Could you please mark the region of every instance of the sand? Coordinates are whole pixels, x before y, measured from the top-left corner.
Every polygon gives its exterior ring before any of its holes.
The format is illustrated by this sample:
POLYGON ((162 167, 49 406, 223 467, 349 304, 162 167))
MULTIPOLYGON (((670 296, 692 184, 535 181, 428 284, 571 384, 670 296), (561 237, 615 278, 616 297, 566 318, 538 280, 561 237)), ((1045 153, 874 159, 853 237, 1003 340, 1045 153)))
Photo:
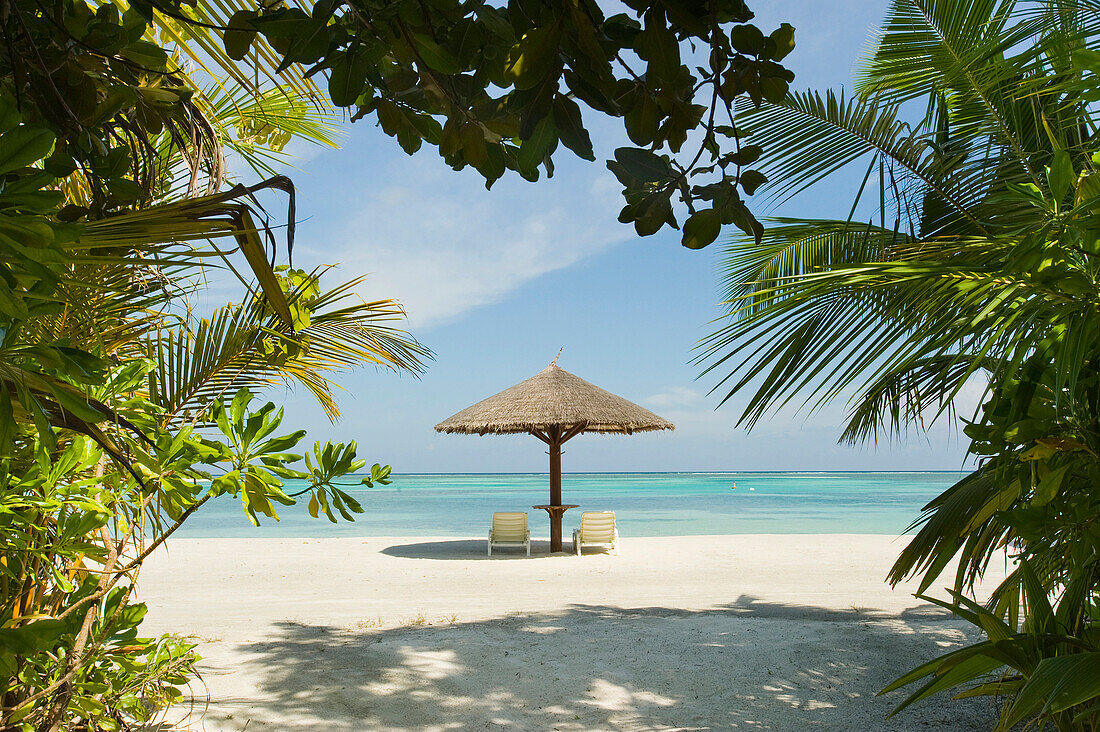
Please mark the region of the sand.
POLYGON ((882 581, 903 543, 899 538, 868 535, 745 535, 625 539, 621 555, 549 556, 546 543, 536 543, 530 560, 514 549, 498 550, 487 560, 484 539, 379 538, 301 539, 176 539, 148 560, 139 580, 139 595, 150 606, 143 632, 189 635, 204 657, 192 707, 173 710, 175 729, 234 730, 893 730, 981 730, 991 728, 995 711, 988 700, 951 701, 946 695, 885 718, 904 695, 875 696, 885 684, 918 664, 978 636, 943 610, 913 598, 911 585, 892 590, 882 581))

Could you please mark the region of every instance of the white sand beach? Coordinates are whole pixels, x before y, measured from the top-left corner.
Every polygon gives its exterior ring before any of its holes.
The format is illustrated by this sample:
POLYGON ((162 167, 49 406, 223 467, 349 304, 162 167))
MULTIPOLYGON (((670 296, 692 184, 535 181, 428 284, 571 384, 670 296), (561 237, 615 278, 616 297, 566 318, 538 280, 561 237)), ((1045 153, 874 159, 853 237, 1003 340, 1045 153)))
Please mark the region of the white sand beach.
POLYGON ((741 535, 625 539, 621 555, 549 556, 546 542, 536 542, 530 560, 519 550, 498 549, 487 559, 484 539, 381 538, 297 539, 176 539, 148 560, 139 580, 139 595, 150 607, 142 632, 190 635, 204 658, 194 706, 173 710, 178 729, 212 730, 802 730, 978 730, 991 728, 995 712, 987 700, 950 701, 946 696, 884 719, 904 695, 874 696, 886 683, 913 667, 977 635, 943 610, 913 598, 910 585, 892 590, 882 581, 905 540, 879 535, 741 535))

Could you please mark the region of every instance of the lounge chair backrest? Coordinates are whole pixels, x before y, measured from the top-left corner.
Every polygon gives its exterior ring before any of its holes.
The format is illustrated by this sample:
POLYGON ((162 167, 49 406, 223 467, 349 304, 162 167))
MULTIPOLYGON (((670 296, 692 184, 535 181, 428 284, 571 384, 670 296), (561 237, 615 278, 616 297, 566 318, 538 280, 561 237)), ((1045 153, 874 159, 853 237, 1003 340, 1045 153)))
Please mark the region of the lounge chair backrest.
POLYGON ((580 529, 582 540, 586 542, 599 542, 608 543, 612 542, 615 532, 615 513, 610 511, 602 512, 582 512, 580 529))
POLYGON ((527 528, 527 514, 523 512, 498 512, 493 514, 492 529, 492 536, 495 541, 508 541, 523 542, 526 536, 527 528))

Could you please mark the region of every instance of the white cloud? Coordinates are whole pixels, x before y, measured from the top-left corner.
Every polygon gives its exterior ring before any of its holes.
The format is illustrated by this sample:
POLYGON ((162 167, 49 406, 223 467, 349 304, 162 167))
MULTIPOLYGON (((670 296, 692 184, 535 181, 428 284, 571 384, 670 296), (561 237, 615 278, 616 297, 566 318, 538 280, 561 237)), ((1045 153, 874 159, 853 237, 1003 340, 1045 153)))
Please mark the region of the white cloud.
POLYGON ((643 400, 646 404, 657 408, 680 407, 687 407, 699 404, 703 401, 704 397, 702 392, 687 387, 675 386, 670 387, 659 393, 651 396, 643 400))
POLYGON ((504 300, 524 284, 544 274, 570 266, 632 236, 632 230, 616 222, 619 194, 613 178, 593 166, 564 171, 553 179, 532 185, 508 175, 487 192, 473 174, 455 174, 435 160, 404 159, 390 169, 389 184, 356 192, 354 212, 334 239, 308 253, 310 259, 341 263, 343 271, 371 273, 361 292, 368 299, 391 297, 402 302, 408 314, 410 327, 419 331, 450 321, 476 308, 504 300))

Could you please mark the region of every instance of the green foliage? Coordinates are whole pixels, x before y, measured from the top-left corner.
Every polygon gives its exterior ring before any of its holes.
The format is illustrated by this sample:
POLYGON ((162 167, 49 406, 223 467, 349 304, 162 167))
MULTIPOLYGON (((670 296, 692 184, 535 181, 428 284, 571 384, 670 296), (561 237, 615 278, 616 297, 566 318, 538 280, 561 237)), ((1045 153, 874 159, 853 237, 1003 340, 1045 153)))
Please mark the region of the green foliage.
MULTIPOLYGON (((177 52, 157 46, 157 37, 183 37, 163 16, 154 29, 138 2, 128 11, 66 0, 48 8, 22 1, 7 4, 0 20, 6 42, 0 45, 0 527, 0 728, 118 730, 149 723, 168 705, 180 700, 198 659, 192 646, 177 639, 139 637, 144 605, 132 601, 133 583, 145 557, 225 486, 224 472, 241 474, 246 517, 287 497, 277 476, 308 477, 289 465, 299 457, 254 433, 271 426, 273 407, 228 422, 232 445, 200 437, 193 415, 220 410, 224 394, 296 378, 335 416, 330 373, 368 363, 417 372, 428 351, 390 324, 401 312, 393 301, 363 302, 350 293, 357 280, 326 290, 315 272, 272 267, 268 248, 276 243, 269 230, 255 225, 256 193, 275 189, 290 197, 287 249, 293 241, 293 186, 282 176, 221 191, 226 146, 266 173, 292 135, 329 143, 329 130, 301 84, 294 93, 245 87, 204 90, 179 68, 177 52), (238 254, 255 274, 242 305, 218 309, 214 327, 173 308, 191 279, 214 260, 233 269, 238 254), (216 239, 228 239, 237 246, 216 247, 216 239), (234 338, 213 337, 229 329, 234 338)), ((311 485, 347 518, 362 508, 337 492, 336 479, 366 464, 342 445, 335 460, 326 455, 311 485)), ((389 469, 376 466, 371 477, 385 480, 389 469)))
MULTIPOLYGON (((245 513, 254 525, 259 525, 257 513, 279 520, 272 502, 287 505, 296 504, 295 496, 308 492, 311 496, 307 510, 315 519, 321 510, 335 524, 334 508, 346 520, 355 520, 351 513, 363 513, 362 507, 352 496, 340 489, 339 479, 362 470, 367 461, 356 457, 356 443, 314 443, 312 454, 289 453, 306 436, 303 429, 284 435, 272 436, 281 424, 284 412, 269 401, 253 413, 248 410, 254 396, 247 388, 236 393, 228 407, 218 400, 211 409, 211 419, 228 443, 205 443, 213 452, 214 461, 226 463, 225 471, 212 480, 207 497, 230 494, 240 499, 245 513), (303 491, 289 496, 283 489, 286 479, 306 480, 310 485, 303 491), (306 470, 302 471, 289 466, 304 459, 306 470)), ((390 468, 376 463, 358 484, 371 487, 376 483, 389 484, 390 468)))
POLYGON ((216 495, 227 493, 239 497, 249 520, 258 526, 257 512, 279 520, 271 500, 286 505, 293 505, 293 500, 283 492, 281 478, 293 478, 298 476, 285 467, 285 463, 295 462, 301 459, 300 455, 287 452, 305 436, 305 430, 298 430, 288 435, 269 437, 279 426, 284 415, 281 407, 277 412, 274 403, 268 402, 256 412, 246 412, 253 396, 247 389, 240 389, 227 409, 220 401, 214 404, 212 417, 219 430, 228 440, 229 470, 215 478, 211 485, 211 494, 216 495))
POLYGON ((88 572, 89 564, 100 566, 108 573, 120 570, 118 552, 127 542, 103 541, 113 533, 130 536, 141 519, 141 501, 134 501, 128 491, 103 480, 101 465, 104 455, 90 439, 76 437, 50 461, 40 457, 18 474, 6 472, 0 477, 0 521, 3 525, 3 562, 0 567, 4 622, 0 627, 0 668, 4 681, 5 723, 16 729, 36 729, 55 700, 51 695, 62 683, 72 690, 63 718, 81 718, 101 729, 121 729, 123 717, 146 722, 162 705, 179 699, 197 658, 190 645, 168 638, 138 638, 137 627, 145 613, 145 605, 129 602, 132 586, 120 571, 112 584, 103 580, 108 575, 88 572), (68 663, 72 655, 88 651, 92 662, 77 665, 68 663))
MULTIPOLYGON (((95 729, 120 729, 132 722, 147 722, 155 712, 180 699, 198 658, 190 645, 168 638, 139 638, 137 628, 145 612, 144 605, 130 602, 130 578, 143 559, 207 501, 228 492, 238 497, 249 520, 258 524, 258 513, 278 519, 274 504, 296 503, 283 489, 285 479, 306 479, 311 495, 310 513, 317 516, 319 505, 332 522, 337 512, 347 520, 364 509, 340 487, 339 479, 366 467, 353 444, 315 444, 305 472, 292 467, 303 456, 291 452, 305 432, 276 435, 283 413, 270 402, 251 412, 252 393, 240 389, 228 406, 216 401, 211 418, 227 442, 209 440, 189 428, 157 429, 156 410, 148 401, 127 391, 143 381, 151 364, 138 362, 113 372, 104 391, 121 390, 125 398, 115 403, 120 412, 146 415, 147 436, 141 439, 118 435, 131 459, 131 472, 110 468, 105 451, 90 438, 69 438, 62 450, 34 450, 34 459, 17 472, 0 473, 0 525, 4 527, 0 585, 5 621, 0 626, 0 671, 4 671, 5 722, 19 729, 35 729, 51 718, 88 720, 95 729)), ((360 484, 389 483, 390 468, 375 464, 360 484)))
POLYGON ((964 694, 1005 697, 998 728, 1051 724, 1060 730, 1094 730, 1100 722, 1100 680, 1096 662, 1100 633, 1100 364, 1100 161, 1094 136, 1096 24, 1070 2, 1034 8, 981 0, 894 0, 878 45, 862 65, 855 98, 809 92, 742 111, 741 123, 776 147, 762 158, 772 195, 783 199, 857 161, 868 166, 854 204, 834 220, 777 219, 758 243, 744 238, 727 250, 724 277, 729 319, 705 345, 707 370, 719 375, 725 399, 748 393, 742 421, 751 425, 768 411, 798 400, 812 408, 851 395, 851 411, 843 439, 854 441, 893 435, 953 413, 953 403, 968 381, 988 384, 977 413, 963 423, 978 468, 926 506, 888 579, 895 584, 915 576, 925 594, 957 560, 948 608, 981 629, 988 639, 925 664, 890 685, 888 691, 923 682, 898 708, 961 685, 964 694), (992 558, 1006 551, 1017 564, 983 608, 971 597, 992 558), (927 115, 915 124, 900 119, 903 103, 925 100, 927 115), (878 211, 866 221, 854 218, 868 189, 877 194, 878 211))
MULTIPOLYGON (((311 7, 274 6, 234 11, 221 38, 228 59, 244 59, 252 48, 271 48, 281 59, 276 72, 302 66, 306 77, 327 74, 327 96, 336 107, 353 108, 353 121, 369 115, 411 155, 428 142, 455 168, 474 167, 490 186, 510 169, 530 181, 553 174, 553 155, 560 145, 589 161, 595 157, 579 101, 596 113, 620 119, 634 147, 620 149, 608 164, 624 187, 625 205, 618 218, 644 236, 686 220, 683 243, 697 249, 714 242, 721 224, 732 224, 757 237, 762 229, 741 198, 762 184, 764 175, 724 149, 739 144, 741 133, 733 122, 732 104, 741 97, 757 104, 782 101, 794 76, 779 63, 794 47, 794 29, 787 23, 767 35, 749 22, 754 17, 742 0, 715 0, 707 4, 627 2, 635 17, 625 13, 607 17, 597 3, 534 0, 497 6, 448 0, 385 2, 374 0, 365 3, 317 2, 311 7), (628 162, 645 154, 661 162, 641 172, 628 162), (693 153, 683 149, 692 135, 699 140, 693 153), (682 203, 686 213, 678 215, 674 209, 682 203)), ((161 12, 186 17, 185 4, 156 5, 161 12)))
POLYGON ((1028 613, 1021 630, 1004 621, 1001 613, 994 612, 957 592, 952 592, 954 604, 921 595, 924 600, 943 606, 983 630, 989 639, 953 652, 918 667, 892 683, 879 693, 887 693, 923 680, 924 684, 897 707, 893 714, 937 692, 964 684, 976 684, 957 696, 1007 696, 1011 699, 1003 709, 996 730, 1009 730, 1024 722, 1038 720, 1051 721, 1058 730, 1088 730, 1095 726, 1096 700, 1100 695, 1100 635, 1072 615, 1081 609, 1081 594, 1085 589, 1080 578, 1066 590, 1068 596, 1055 608, 1049 600, 1047 589, 1033 571, 1028 559, 1021 559, 1016 572, 1020 574, 1028 613))
MULTIPOLYGON (((309 513, 316 519, 322 511, 331 522, 336 523, 333 508, 347 520, 354 520, 350 513, 360 513, 364 510, 353 497, 341 489, 340 485, 351 485, 338 483, 337 479, 349 474, 357 473, 366 466, 366 460, 356 459, 357 444, 353 441, 348 444, 326 442, 323 447, 318 441, 314 443, 312 459, 309 452, 305 453, 306 472, 301 476, 310 482, 308 490, 311 496, 308 506, 309 513)), ((370 487, 390 484, 390 467, 375 463, 371 468, 369 474, 361 478, 359 485, 370 487)))

